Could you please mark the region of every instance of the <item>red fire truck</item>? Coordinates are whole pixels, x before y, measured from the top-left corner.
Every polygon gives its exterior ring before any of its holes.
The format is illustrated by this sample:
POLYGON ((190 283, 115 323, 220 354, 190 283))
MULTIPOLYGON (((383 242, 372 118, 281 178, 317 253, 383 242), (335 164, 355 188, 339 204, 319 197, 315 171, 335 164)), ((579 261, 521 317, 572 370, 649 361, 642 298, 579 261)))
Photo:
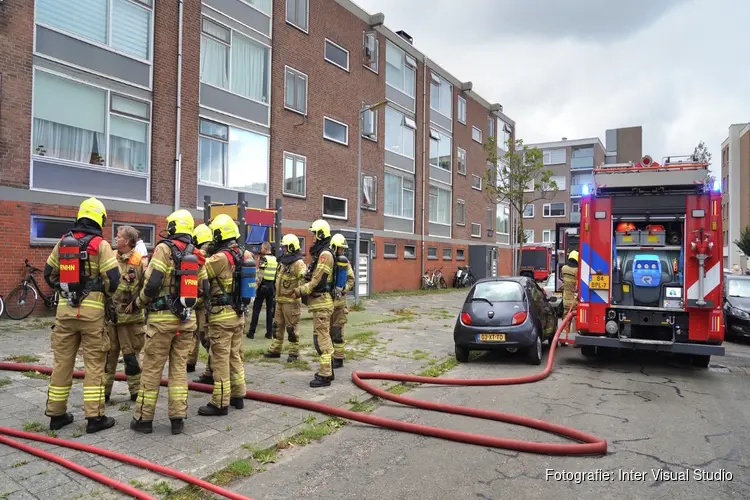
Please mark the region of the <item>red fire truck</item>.
POLYGON ((543 281, 547 279, 552 268, 552 250, 551 246, 528 245, 524 245, 522 251, 519 251, 521 259, 520 270, 520 275, 529 277, 537 281, 543 281))
POLYGON ((616 348, 664 351, 691 356, 692 363, 697 366, 708 367, 711 355, 724 355, 724 329, 722 317, 723 251, 720 184, 710 182, 708 164, 696 162, 692 157, 667 158, 660 164, 645 156, 638 163, 602 165, 594 170, 594 183, 582 197, 579 252, 579 303, 576 324, 579 334, 575 339, 585 356, 595 355, 598 348, 616 348))

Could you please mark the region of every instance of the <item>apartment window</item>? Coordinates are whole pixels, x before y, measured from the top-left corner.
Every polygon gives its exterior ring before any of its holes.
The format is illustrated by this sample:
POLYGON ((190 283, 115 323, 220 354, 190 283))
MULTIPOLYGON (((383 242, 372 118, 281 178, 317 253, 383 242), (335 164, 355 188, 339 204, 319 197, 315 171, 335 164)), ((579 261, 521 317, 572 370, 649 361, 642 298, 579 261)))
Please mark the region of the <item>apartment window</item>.
POLYGON ((498 204, 496 207, 496 232, 499 234, 509 234, 510 230, 510 208, 506 205, 498 204))
POLYGON ((324 59, 346 71, 349 71, 349 52, 341 46, 325 38, 324 55, 324 59))
POLYGON ((345 220, 348 218, 348 200, 344 198, 340 198, 327 195, 323 195, 323 216, 326 217, 345 220))
POLYGON ((413 219, 414 201, 414 183, 413 179, 385 172, 384 187, 385 191, 384 200, 384 214, 389 216, 413 219))
POLYGON ((471 235, 472 237, 481 238, 481 224, 476 223, 472 223, 471 226, 471 235))
POLYGON ((413 119, 397 111, 391 107, 385 107, 385 139, 386 143, 385 146, 387 150, 413 159, 415 155, 415 134, 416 124, 413 119))
POLYGON ((379 70, 379 42, 376 32, 366 32, 363 36, 363 65, 377 74, 379 70))
POLYGON ((404 258, 407 259, 416 259, 416 246, 414 245, 404 245, 404 258))
POLYGON ((572 202, 571 205, 571 213, 580 213, 580 203, 578 202, 572 202))
POLYGON ((457 199, 456 204, 456 225, 465 226, 466 222, 466 204, 465 200, 457 199))
POLYGON ((284 104, 285 108, 298 112, 304 115, 308 114, 307 113, 308 78, 306 74, 289 67, 285 67, 285 99, 284 104))
POLYGON ((472 189, 479 190, 481 191, 482 187, 482 179, 481 177, 476 175, 472 175, 472 189))
POLYGON ((555 241, 554 235, 554 231, 552 230, 544 230, 543 233, 542 243, 554 243, 555 241))
POLYGON ((550 185, 545 185, 546 190, 551 190, 551 183, 553 180, 556 184, 557 191, 562 191, 566 189, 566 180, 567 180, 566 176, 562 175, 563 176, 550 176, 550 185))
POLYGON ((327 117, 324 117, 324 132, 323 134, 324 138, 344 145, 348 145, 348 125, 337 121, 327 117))
POLYGON ((494 137, 495 135, 495 119, 492 117, 488 117, 488 137, 494 137))
POLYGON ((200 183, 213 185, 232 189, 266 194, 268 185, 268 159, 270 143, 268 136, 207 120, 201 118, 199 133, 199 156, 198 177, 200 183))
POLYGON ((200 74, 201 81, 250 99, 264 103, 269 103, 270 48, 259 43, 230 28, 204 17, 202 23, 200 74))
POLYGON ((74 218, 53 217, 32 215, 31 222, 30 243, 40 245, 40 244, 54 246, 66 232, 70 230, 76 222, 74 218))
POLYGON ((150 103, 133 99, 102 88, 80 83, 42 71, 36 71, 34 78, 33 133, 32 146, 36 155, 107 168, 145 174, 149 171, 150 147, 150 103))
POLYGON ((478 128, 474 126, 472 128, 472 139, 477 142, 481 144, 482 142, 482 131, 478 128))
POLYGON ((36 21, 87 40, 104 45, 114 50, 142 60, 151 60, 151 38, 152 8, 153 0, 77 0, 73 1, 47 0, 36 0, 36 21))
POLYGON ((393 243, 385 243, 383 246, 383 257, 386 258, 397 258, 397 244, 393 243))
POLYGON ((465 260, 465 249, 461 248, 460 248, 456 250, 456 260, 461 261, 465 260))
POLYGON ((503 126, 502 127, 502 134, 498 141, 498 145, 502 147, 504 150, 507 149, 507 144, 510 139, 511 130, 509 126, 503 122, 501 122, 503 126))
POLYGON ((493 209, 488 207, 486 210, 486 214, 487 218, 486 221, 487 223, 488 233, 492 233, 492 228, 494 224, 493 209))
POLYGON ((450 206, 451 208, 451 193, 449 190, 440 188, 436 186, 430 186, 429 191, 429 222, 446 225, 450 225, 451 219, 450 206))
MULTIPOLYGON (((593 147, 585 147, 575 148, 572 150, 571 167, 572 169, 583 168, 593 168, 594 164, 594 148, 593 147)), ((563 157, 563 161, 559 163, 564 163, 564 155, 563 157)))
POLYGON ((531 192, 535 191, 536 185, 536 184, 534 179, 530 179, 527 186, 525 187, 524 191, 527 192, 531 192))
POLYGON ((457 105, 457 120, 461 123, 465 125, 466 123, 466 116, 467 112, 466 101, 462 96, 458 96, 457 105))
POLYGON ((523 218, 533 218, 534 216, 534 205, 532 204, 527 204, 524 208, 523 214, 523 218))
MULTIPOLYGON (((267 15, 271 15, 272 11, 272 0, 244 0, 244 1, 267 15)), ((142 0, 137 0, 140 1, 142 0)))
POLYGON ((452 118, 452 102, 453 88, 451 84, 434 73, 432 73, 431 78, 430 101, 430 108, 449 118, 452 118))
POLYGON ((431 128, 430 131, 430 165, 449 171, 451 170, 451 166, 452 140, 450 135, 442 133, 435 129, 431 128))
POLYGON ((452 260, 452 248, 448 247, 442 249, 442 259, 445 260, 452 260))
POLYGON ((378 124, 378 110, 368 109, 370 110, 365 110, 362 114, 362 128, 361 130, 362 136, 370 140, 377 142, 378 124))
POLYGON ((304 236, 298 236, 298 238, 300 246, 300 253, 303 255, 307 254, 306 237, 304 236))
POLYGON ((534 230, 525 229, 524 232, 524 243, 533 243, 534 241, 534 230))
POLYGON ((113 222, 112 227, 112 246, 115 247, 115 238, 120 228, 124 226, 130 226, 137 230, 140 238, 148 249, 153 249, 155 245, 155 226, 151 224, 123 223, 125 222, 113 222))
POLYGON ((362 185, 361 192, 362 194, 361 207, 368 210, 377 211, 377 176, 365 174, 362 174, 362 185))
POLYGON ((306 157, 303 156, 284 152, 284 179, 283 194, 302 197, 306 197, 306 157))
POLYGON ((564 217, 566 214, 566 204, 563 202, 556 202, 554 203, 548 203, 543 205, 543 217, 564 217))
POLYGON ((557 164, 561 164, 566 162, 566 149, 557 149, 555 150, 547 150, 543 151, 543 164, 546 165, 557 164))
POLYGON ((467 173, 467 160, 466 151, 458 146, 457 148, 457 171, 459 174, 466 175, 467 173))
POLYGON ((417 64, 416 59, 405 53, 405 52, 390 41, 386 41, 386 83, 392 87, 402 92, 411 97, 415 97, 415 85, 417 64))
POLYGON ((428 260, 436 260, 438 257, 438 248, 436 247, 428 247, 427 256, 428 260))
MULTIPOLYGON (((308 17, 309 9, 308 0, 286 0, 286 21, 290 24, 306 32, 308 31, 309 15, 308 17)), ((270 2, 272 0, 266 0, 270 2)))

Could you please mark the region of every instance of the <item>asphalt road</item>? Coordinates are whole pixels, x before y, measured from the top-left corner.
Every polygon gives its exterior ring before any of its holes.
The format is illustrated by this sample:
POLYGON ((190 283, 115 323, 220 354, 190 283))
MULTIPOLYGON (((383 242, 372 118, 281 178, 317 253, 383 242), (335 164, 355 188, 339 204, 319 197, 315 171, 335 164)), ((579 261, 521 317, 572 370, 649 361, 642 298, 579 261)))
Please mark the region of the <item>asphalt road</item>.
MULTIPOLYGON (((549 378, 533 385, 479 388, 426 386, 408 393, 413 397, 521 414, 577 428, 608 440, 608 455, 599 457, 557 457, 514 452, 445 441, 352 423, 317 443, 283 452, 280 460, 266 471, 232 486, 233 490, 258 500, 355 498, 359 500, 476 498, 483 499, 536 498, 617 499, 745 499, 750 497, 750 407, 749 403, 750 345, 726 342, 727 356, 714 358, 709 369, 697 369, 655 355, 642 360, 627 356, 616 359, 584 359, 577 348, 559 349, 555 369, 549 378), (653 479, 660 469, 673 477, 653 479), (575 474, 591 473, 577 482, 575 474), (609 481, 601 480, 604 472, 612 474, 609 481), (688 474, 687 481, 676 473, 688 474), (698 481, 701 470, 707 475, 698 481)), ((565 442, 563 438, 520 427, 409 408, 388 403, 375 410, 377 415, 464 431, 538 441, 565 442)), ((532 373, 539 370, 510 355, 486 354, 466 365, 461 365, 445 376, 457 378, 488 378, 532 373)))

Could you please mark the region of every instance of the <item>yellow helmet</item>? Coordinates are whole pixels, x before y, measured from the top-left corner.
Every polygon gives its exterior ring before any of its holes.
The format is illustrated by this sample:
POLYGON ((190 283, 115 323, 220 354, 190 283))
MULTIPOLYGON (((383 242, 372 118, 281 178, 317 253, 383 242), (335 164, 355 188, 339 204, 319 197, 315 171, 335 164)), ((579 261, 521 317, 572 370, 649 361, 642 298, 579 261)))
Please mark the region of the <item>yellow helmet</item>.
POLYGON ((104 227, 107 215, 104 204, 95 197, 91 197, 83 201, 80 205, 79 210, 77 215, 77 219, 86 218, 91 220, 98 224, 102 228, 104 227))
POLYGON ((213 233, 213 237, 215 241, 222 241, 239 238, 240 234, 238 226, 230 216, 226 214, 218 214, 209 225, 213 233))
POLYGON ((299 240, 297 236, 293 234, 285 234, 281 241, 281 247, 288 253, 294 253, 300 250, 300 244, 299 240))
POLYGON ((573 250, 569 253, 568 258, 576 261, 577 262, 579 262, 579 254, 577 250, 573 250))
POLYGON ((340 248, 348 248, 348 246, 347 242, 345 238, 342 234, 338 233, 334 235, 333 236, 331 240, 331 247, 337 250, 340 248))
POLYGON ((192 234, 195 246, 199 246, 213 239, 213 234, 210 228, 205 224, 199 224, 194 230, 192 234))
POLYGON ((329 223, 322 219, 318 219, 311 224, 309 230, 316 235, 316 239, 321 240, 327 238, 331 236, 330 228, 329 223))
POLYGON ((185 234, 192 235, 194 227, 194 219, 188 210, 181 209, 174 212, 167 217, 167 230, 170 235, 179 234, 185 234))

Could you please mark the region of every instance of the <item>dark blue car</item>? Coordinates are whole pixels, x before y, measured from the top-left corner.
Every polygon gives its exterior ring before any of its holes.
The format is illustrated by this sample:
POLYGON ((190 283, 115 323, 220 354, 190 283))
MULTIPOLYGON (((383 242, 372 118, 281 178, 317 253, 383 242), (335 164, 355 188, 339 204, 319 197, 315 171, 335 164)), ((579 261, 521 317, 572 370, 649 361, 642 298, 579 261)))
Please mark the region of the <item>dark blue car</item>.
POLYGON ((526 277, 500 277, 480 280, 470 289, 454 329, 455 352, 458 362, 468 362, 471 350, 492 350, 503 349, 512 352, 520 350, 526 354, 531 364, 540 365, 542 357, 542 342, 546 341, 550 342, 556 332, 558 320, 554 305, 550 304, 550 300, 534 280, 526 277))

